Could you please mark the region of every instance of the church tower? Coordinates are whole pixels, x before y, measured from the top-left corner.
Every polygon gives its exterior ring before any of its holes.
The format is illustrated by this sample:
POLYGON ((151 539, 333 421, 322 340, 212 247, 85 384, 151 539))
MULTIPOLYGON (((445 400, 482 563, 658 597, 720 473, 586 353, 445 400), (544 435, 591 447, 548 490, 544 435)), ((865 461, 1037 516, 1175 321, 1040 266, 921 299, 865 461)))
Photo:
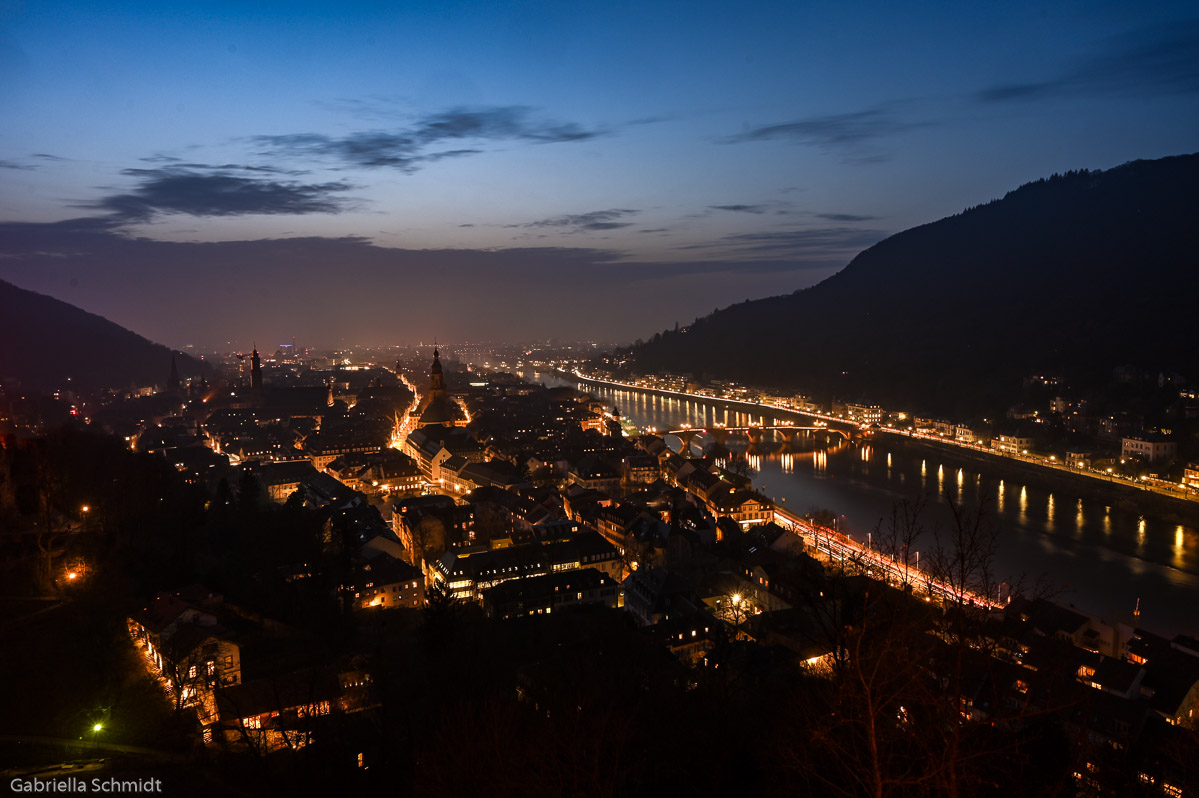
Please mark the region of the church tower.
POLYGON ((433 361, 430 373, 430 388, 429 397, 431 402, 440 402, 445 401, 447 395, 445 387, 442 366, 440 362, 438 349, 435 348, 433 361))
POLYGON ((416 427, 421 428, 433 425, 452 426, 463 426, 468 422, 461 406, 450 398, 445 384, 442 365, 440 361, 439 351, 436 347, 430 371, 430 380, 428 393, 421 402, 416 427))
POLYGON ((251 388, 255 391, 261 391, 262 387, 262 374, 260 357, 255 344, 251 358, 251 388))
POLYGON ((181 383, 177 367, 176 356, 173 352, 167 386, 169 391, 178 391, 180 387, 181 383))

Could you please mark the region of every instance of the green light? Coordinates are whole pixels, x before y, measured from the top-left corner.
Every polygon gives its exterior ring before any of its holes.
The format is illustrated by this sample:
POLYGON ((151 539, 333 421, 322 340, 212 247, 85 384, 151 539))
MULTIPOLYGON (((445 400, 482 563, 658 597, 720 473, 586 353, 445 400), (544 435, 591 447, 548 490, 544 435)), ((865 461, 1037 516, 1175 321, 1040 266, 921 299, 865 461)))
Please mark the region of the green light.
POLYGON ((93 727, 93 732, 97 732, 101 731, 103 725, 99 723, 95 723, 93 727))

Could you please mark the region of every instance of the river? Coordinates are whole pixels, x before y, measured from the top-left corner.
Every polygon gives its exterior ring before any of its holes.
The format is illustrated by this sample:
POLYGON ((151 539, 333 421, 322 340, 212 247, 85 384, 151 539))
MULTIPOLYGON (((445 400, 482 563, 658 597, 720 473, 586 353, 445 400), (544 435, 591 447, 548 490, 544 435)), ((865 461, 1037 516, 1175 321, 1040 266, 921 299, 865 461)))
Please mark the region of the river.
MULTIPOLYGON (((1192 527, 1146 516, 1072 493, 1067 489, 1040 486, 1031 479, 1001 479, 977 463, 917 447, 888 435, 869 443, 840 444, 801 452, 776 451, 778 443, 747 451, 745 438, 730 438, 729 449, 744 452, 757 471, 756 487, 790 510, 804 514, 814 507, 832 511, 849 534, 864 541, 898 501, 928 497, 923 523, 931 531, 917 547, 934 545, 931 530, 948 528, 952 519, 948 501, 985 509, 999 530, 994 575, 1010 583, 1031 585, 1039 579, 1052 586, 1052 597, 1108 619, 1131 623, 1165 635, 1199 633, 1199 531, 1192 527), (1139 598, 1140 618, 1132 618, 1139 598)), ((770 413, 739 412, 718 404, 626 390, 539 373, 526 375, 531 381, 577 388, 616 404, 625 418, 641 429, 706 428, 717 422, 741 427, 752 421, 769 427, 780 419, 770 413)), ((667 441, 675 449, 681 444, 672 436, 667 441)), ((695 450, 708 440, 701 436, 695 450)))

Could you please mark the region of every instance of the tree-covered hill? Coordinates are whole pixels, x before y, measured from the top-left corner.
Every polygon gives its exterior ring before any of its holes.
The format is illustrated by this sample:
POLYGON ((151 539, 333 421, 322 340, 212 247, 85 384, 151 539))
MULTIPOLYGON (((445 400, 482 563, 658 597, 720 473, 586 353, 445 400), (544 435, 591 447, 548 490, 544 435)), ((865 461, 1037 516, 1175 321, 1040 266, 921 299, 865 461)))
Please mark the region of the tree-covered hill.
MULTIPOLYGON (((152 342, 108 320, 51 297, 22 289, 0 279, 0 381, 14 381, 29 390, 51 390, 69 387, 84 389, 156 384, 165 385, 169 376, 172 353, 167 347, 152 342)), ((205 366, 197 360, 179 353, 175 359, 182 378, 198 374, 205 366)))
POLYGON ((895 235, 860 253, 845 269, 817 285, 796 293, 730 306, 677 331, 663 332, 633 351, 633 362, 639 370, 682 372, 796 389, 820 397, 867 398, 896 408, 963 415, 996 409, 1018 392, 1022 376, 1044 371, 1060 374, 1078 387, 1105 379, 1119 365, 1180 372, 1192 380, 1199 376, 1199 154, 1133 162, 1105 171, 1074 171, 1024 185, 1000 199, 895 235))

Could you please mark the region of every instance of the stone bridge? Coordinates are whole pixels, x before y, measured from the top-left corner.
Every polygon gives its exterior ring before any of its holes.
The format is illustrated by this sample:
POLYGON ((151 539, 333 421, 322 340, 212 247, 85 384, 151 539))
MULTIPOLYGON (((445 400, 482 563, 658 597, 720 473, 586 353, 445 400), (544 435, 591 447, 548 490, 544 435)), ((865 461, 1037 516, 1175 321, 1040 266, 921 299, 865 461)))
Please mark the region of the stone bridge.
POLYGON ((806 426, 792 425, 749 425, 738 427, 715 426, 707 428, 696 428, 688 427, 660 432, 659 435, 674 435, 682 441, 685 450, 689 450, 691 445, 699 435, 705 434, 721 445, 726 445, 730 436, 746 437, 752 446, 757 446, 764 440, 781 440, 785 446, 791 446, 802 437, 818 433, 841 436, 846 442, 852 439, 852 431, 821 425, 806 426))

